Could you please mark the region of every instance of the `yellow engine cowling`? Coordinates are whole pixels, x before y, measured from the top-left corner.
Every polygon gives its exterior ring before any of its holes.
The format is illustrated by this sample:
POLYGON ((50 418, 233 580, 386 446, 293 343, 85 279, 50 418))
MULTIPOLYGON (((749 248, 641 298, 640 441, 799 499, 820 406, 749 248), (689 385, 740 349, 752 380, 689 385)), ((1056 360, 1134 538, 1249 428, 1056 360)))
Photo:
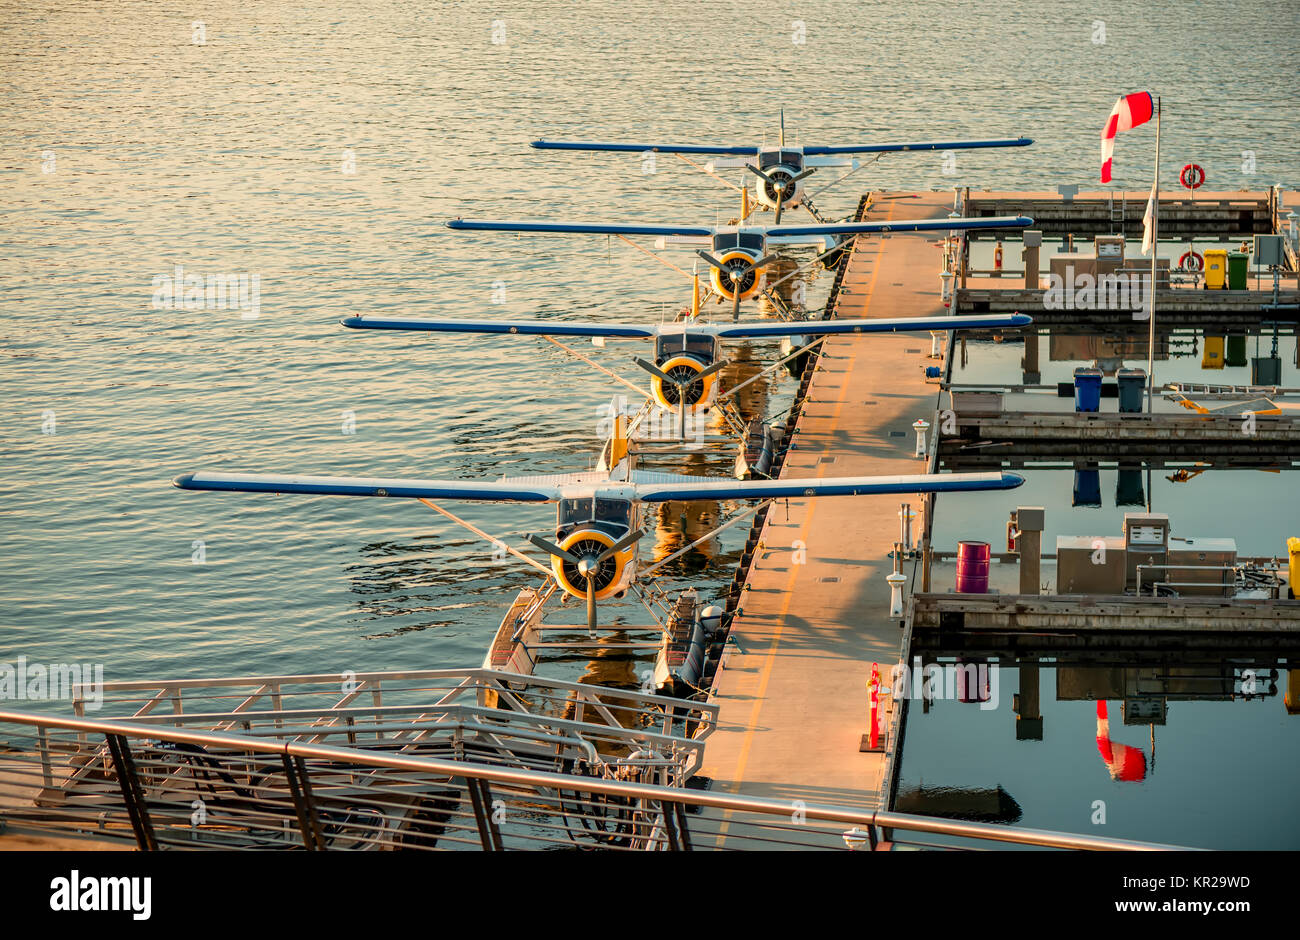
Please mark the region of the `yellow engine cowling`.
MULTIPOLYGON (((688 394, 692 389, 699 388, 699 394, 693 403, 688 400, 686 408, 691 409, 711 406, 716 392, 717 373, 712 373, 688 388, 688 394)), ((664 382, 659 376, 651 375, 652 393, 656 402, 665 408, 675 410, 680 407, 678 402, 673 400, 677 394, 677 388, 670 386, 666 391, 664 382)), ((676 356, 657 364, 660 370, 671 375, 674 369, 688 368, 698 374, 704 368, 699 361, 689 356, 676 356)))
MULTIPOLYGON (((603 600, 625 589, 624 579, 637 547, 632 544, 604 562, 602 569, 597 576, 597 588, 594 595, 597 600, 603 600), (612 570, 605 567, 612 565, 612 570)), ((569 534, 560 544, 560 548, 579 556, 593 550, 603 551, 613 546, 616 539, 599 530, 591 529, 579 529, 569 534)), ((551 560, 553 572, 560 587, 575 597, 585 600, 587 591, 586 580, 574 570, 572 564, 557 556, 552 556, 551 560)))
MULTIPOLYGON (((731 278, 716 267, 710 266, 711 281, 714 292, 729 301, 734 301, 731 278)), ((760 291, 763 273, 761 269, 749 271, 740 281, 742 288, 739 296, 742 301, 752 298, 760 291)), ((749 264, 757 259, 743 251, 729 251, 717 259, 724 267, 729 266, 731 262, 742 262, 749 264)))

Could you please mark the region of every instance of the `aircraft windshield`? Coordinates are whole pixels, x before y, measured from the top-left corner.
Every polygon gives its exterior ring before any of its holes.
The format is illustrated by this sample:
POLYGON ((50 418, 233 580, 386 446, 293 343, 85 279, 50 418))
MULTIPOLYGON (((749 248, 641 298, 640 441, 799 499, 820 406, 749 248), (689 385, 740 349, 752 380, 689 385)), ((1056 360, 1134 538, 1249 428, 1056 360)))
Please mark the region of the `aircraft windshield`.
POLYGON ((558 523, 561 528, 594 521, 610 523, 626 527, 630 524, 630 503, 624 500, 595 498, 561 500, 559 504, 558 523))
POLYGON ((559 502, 558 521, 561 526, 567 526, 583 522, 591 521, 593 517, 593 499, 566 499, 559 502))
POLYGON ((630 526, 630 520, 631 505, 628 501, 612 499, 599 499, 595 500, 596 520, 601 522, 612 523, 622 526, 630 526))
POLYGON ((716 234, 713 238, 713 247, 715 252, 724 252, 740 248, 748 251, 753 254, 760 254, 764 249, 764 235, 757 233, 724 232, 716 234))
POLYGON ((656 342, 656 358, 660 363, 673 356, 684 352, 692 355, 706 362, 712 362, 715 357, 715 337, 705 334, 682 333, 659 336, 656 342))
POLYGON ((802 166, 802 152, 789 150, 781 151, 772 150, 761 153, 759 160, 759 169, 766 169, 779 164, 797 169, 802 166))

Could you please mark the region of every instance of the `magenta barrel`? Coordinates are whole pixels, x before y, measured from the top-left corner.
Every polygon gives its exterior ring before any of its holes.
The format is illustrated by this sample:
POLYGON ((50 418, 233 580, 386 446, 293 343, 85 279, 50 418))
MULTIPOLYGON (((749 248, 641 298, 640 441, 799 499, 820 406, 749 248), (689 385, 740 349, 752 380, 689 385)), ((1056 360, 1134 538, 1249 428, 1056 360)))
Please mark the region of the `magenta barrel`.
POLYGON ((968 541, 960 541, 958 547, 955 591, 959 593, 983 594, 988 592, 990 553, 990 546, 988 542, 968 541))

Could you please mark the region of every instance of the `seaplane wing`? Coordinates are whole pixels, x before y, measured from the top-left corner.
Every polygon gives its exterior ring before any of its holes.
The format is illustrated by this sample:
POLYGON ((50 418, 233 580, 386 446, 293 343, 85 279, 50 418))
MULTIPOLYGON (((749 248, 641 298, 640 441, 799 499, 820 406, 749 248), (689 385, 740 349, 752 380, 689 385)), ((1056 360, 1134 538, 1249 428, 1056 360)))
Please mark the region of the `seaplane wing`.
MULTIPOLYGON (((759 154, 760 147, 755 146, 717 145, 694 145, 618 142, 548 140, 540 139, 531 142, 531 146, 537 149, 643 153, 647 151, 669 153, 734 156, 750 156, 759 154)), ((1026 137, 1012 138, 886 143, 832 146, 804 146, 799 148, 806 156, 914 151, 934 151, 1028 146, 1034 142, 1026 137)))
MULTIPOLYGON (((721 338, 748 338, 794 336, 816 336, 833 334, 948 330, 1015 328, 1032 324, 1032 318, 1022 314, 1001 315, 919 317, 915 318, 841 319, 709 325, 703 328, 721 338)), ((701 328, 692 325, 692 330, 701 328)))
POLYGON ((806 146, 801 149, 808 156, 865 153, 880 153, 914 151, 932 151, 1030 146, 1034 141, 1026 137, 1016 138, 913 142, 835 146, 806 146))
POLYGON ((545 140, 540 139, 530 142, 532 147, 538 149, 581 151, 626 152, 643 153, 649 151, 654 152, 711 155, 731 155, 735 156, 756 155, 759 151, 758 146, 656 144, 647 143, 545 140))
POLYGON ((573 336, 617 338, 647 338, 656 336, 659 331, 657 325, 630 325, 603 323, 594 321, 581 322, 557 320, 500 320, 391 318, 355 316, 342 319, 341 324, 347 327, 358 329, 497 334, 573 336))
POLYGON ((172 482, 181 489, 289 494, 448 499, 490 502, 551 502, 565 497, 590 496, 607 489, 610 494, 652 503, 684 500, 770 499, 844 495, 894 494, 1009 489, 1022 485, 1024 478, 1009 472, 963 473, 899 476, 872 476, 755 481, 743 481, 634 470, 628 483, 612 480, 607 472, 591 471, 564 474, 506 477, 496 481, 472 481, 234 473, 201 471, 180 475, 172 482))
POLYGON ((987 315, 905 318, 850 319, 718 324, 690 321, 644 324, 613 324, 594 321, 532 320, 505 320, 386 318, 354 316, 341 321, 342 325, 356 329, 492 334, 621 338, 644 338, 688 332, 716 336, 723 339, 914 331, 1012 328, 1030 325, 1033 318, 1022 314, 991 314, 987 315))
POLYGON ((876 222, 850 222, 823 224, 770 226, 766 230, 768 242, 774 245, 785 243, 801 243, 814 240, 821 241, 827 236, 869 234, 879 234, 1005 228, 1026 228, 1034 224, 1032 218, 1024 216, 1006 216, 1001 217, 901 220, 892 220, 876 222))
MULTIPOLYGON (((192 490, 231 491, 315 495, 365 496, 468 500, 477 501, 546 503, 558 499, 564 486, 589 482, 579 478, 593 475, 585 474, 508 478, 495 481, 479 481, 258 474, 202 471, 180 475, 172 482, 179 488, 192 490)), ((595 478, 608 479, 608 474, 596 474, 595 478)))
POLYGON ((527 233, 592 234, 617 235, 648 235, 664 237, 676 236, 683 237, 707 238, 714 234, 714 229, 706 226, 676 225, 649 225, 602 223, 571 223, 540 221, 496 220, 469 220, 457 218, 446 223, 447 227, 457 230, 491 231, 527 233))
POLYGON ((644 502, 665 502, 677 500, 711 500, 797 498, 840 495, 898 494, 1012 489, 1025 483, 1023 476, 1008 472, 987 472, 894 476, 828 477, 816 478, 745 481, 700 478, 694 481, 686 479, 666 482, 634 482, 633 487, 637 498, 644 502))

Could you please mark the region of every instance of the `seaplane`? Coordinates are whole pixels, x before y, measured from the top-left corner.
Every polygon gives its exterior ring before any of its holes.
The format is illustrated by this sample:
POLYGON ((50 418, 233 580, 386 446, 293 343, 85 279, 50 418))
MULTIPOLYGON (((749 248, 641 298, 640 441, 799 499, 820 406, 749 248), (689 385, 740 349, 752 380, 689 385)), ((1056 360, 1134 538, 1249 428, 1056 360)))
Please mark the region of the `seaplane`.
POLYGON ((705 535, 709 538, 772 500, 858 495, 1003 490, 1021 486, 1024 478, 1011 472, 994 472, 888 476, 830 477, 745 481, 636 469, 632 457, 616 452, 612 469, 548 475, 506 476, 496 480, 468 480, 289 475, 217 471, 189 472, 176 477, 173 485, 184 490, 392 498, 418 500, 487 542, 540 571, 546 579, 545 597, 557 589, 586 603, 587 627, 594 634, 597 627, 597 601, 621 596, 683 552, 677 552, 641 570, 637 559, 638 542, 645 534, 645 509, 673 501, 748 501, 755 504, 705 535), (556 505, 554 537, 530 534, 526 540, 548 556, 549 566, 438 505, 440 500, 556 505))
POLYGON ((712 291, 720 301, 731 301, 733 322, 739 319, 740 302, 762 295, 766 287, 766 267, 781 257, 775 250, 783 247, 812 245, 824 248, 820 256, 838 256, 854 236, 890 234, 1028 228, 1034 221, 1025 215, 975 218, 939 218, 861 222, 850 221, 799 225, 743 225, 707 226, 693 225, 455 219, 445 224, 455 231, 612 235, 629 241, 628 236, 656 236, 656 250, 673 245, 697 246, 697 255, 708 264, 712 291))
MULTIPOLYGON (((759 180, 756 191, 758 206, 775 212, 775 224, 780 225, 782 212, 802 207, 820 222, 820 216, 805 189, 805 181, 820 168, 849 168, 848 172, 829 183, 819 193, 837 185, 862 167, 876 162, 888 153, 916 151, 938 151, 1020 147, 1031 145, 1033 140, 1024 136, 1012 138, 855 144, 831 146, 789 146, 786 142, 784 115, 781 111, 779 142, 774 146, 612 142, 538 139, 530 143, 533 148, 547 150, 673 154, 728 186, 734 186, 717 174, 722 169, 744 169, 759 180), (874 153, 876 158, 863 165, 855 156, 874 153), (700 166, 690 156, 714 157, 700 166)), ((743 187, 743 197, 748 201, 748 187, 743 187)))
POLYGON ((667 413, 677 413, 679 439, 686 440, 688 417, 697 418, 732 396, 737 389, 722 390, 719 372, 729 364, 722 351, 723 342, 750 339, 777 339, 797 341, 796 355, 820 338, 833 335, 958 330, 1012 329, 1030 325, 1032 318, 1022 314, 987 314, 983 315, 894 318, 837 318, 822 320, 711 323, 692 318, 677 321, 642 324, 538 319, 440 319, 351 316, 340 322, 351 329, 543 337, 567 353, 604 372, 667 413), (653 360, 634 356, 633 362, 649 375, 649 391, 622 378, 554 337, 583 337, 603 346, 606 340, 653 340, 653 360))

